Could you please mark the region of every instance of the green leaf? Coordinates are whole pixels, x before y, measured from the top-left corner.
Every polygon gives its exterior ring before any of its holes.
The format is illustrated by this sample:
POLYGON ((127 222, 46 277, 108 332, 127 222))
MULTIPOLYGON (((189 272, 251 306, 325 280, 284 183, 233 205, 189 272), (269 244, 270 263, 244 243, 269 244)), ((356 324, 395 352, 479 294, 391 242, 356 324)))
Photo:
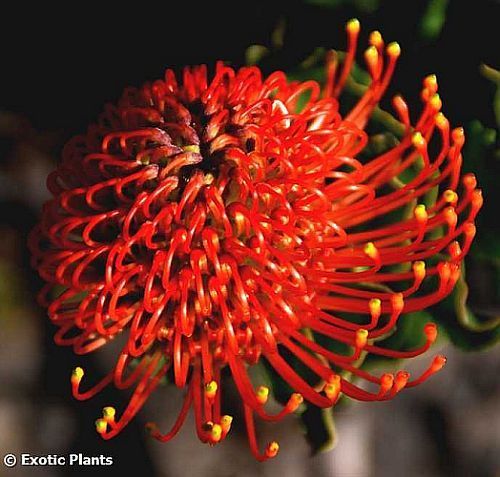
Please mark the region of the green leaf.
MULTIPOLYGON (((483 349, 493 345, 500 339, 500 314, 497 306, 497 312, 489 313, 472 310, 468 303, 469 289, 466 282, 465 269, 465 264, 462 269, 462 273, 451 295, 441 302, 431 308, 431 312, 437 321, 444 329, 450 340, 458 347, 464 350, 470 351, 483 349)), ((496 271, 497 278, 499 277, 500 267, 496 271)))
POLYGON ((435 40, 439 37, 446 20, 446 11, 448 4, 448 0, 430 0, 423 16, 420 21, 420 33, 423 38, 430 41, 435 40))
MULTIPOLYGON (((467 351, 478 351, 489 347, 495 344, 500 338, 500 327, 496 326, 496 328, 482 332, 473 331, 463 326, 457 322, 457 313, 454 307, 455 295, 455 291, 451 297, 433 308, 432 312, 436 318, 436 320, 444 329, 451 342, 460 349, 467 351)), ((478 323, 478 318, 474 316, 473 320, 478 323)), ((471 318, 468 318, 470 323, 471 318)))
POLYGON ((271 35, 271 40, 272 44, 275 49, 281 49, 284 45, 284 40, 286 29, 286 21, 284 17, 281 17, 278 21, 271 35))
POLYGON ((312 455, 332 449, 336 443, 336 435, 332 409, 323 409, 308 403, 305 410, 301 415, 301 420, 305 430, 305 436, 307 441, 310 446, 312 455))
POLYGON ((470 309, 467 304, 469 289, 465 280, 464 273, 462 273, 456 285, 453 295, 453 304, 457 314, 458 322, 466 329, 470 331, 477 332, 493 331, 500 326, 500 312, 489 318, 487 317, 481 318, 475 315, 470 309))
POLYGON ((258 64, 263 58, 269 54, 269 49, 262 45, 254 44, 256 45, 251 45, 246 49, 245 54, 245 61, 247 65, 252 66, 258 64))
POLYGON ((487 79, 492 82, 496 85, 496 93, 493 102, 493 106, 497 124, 498 127, 500 127, 500 71, 497 70, 483 63, 480 68, 481 74, 487 79))

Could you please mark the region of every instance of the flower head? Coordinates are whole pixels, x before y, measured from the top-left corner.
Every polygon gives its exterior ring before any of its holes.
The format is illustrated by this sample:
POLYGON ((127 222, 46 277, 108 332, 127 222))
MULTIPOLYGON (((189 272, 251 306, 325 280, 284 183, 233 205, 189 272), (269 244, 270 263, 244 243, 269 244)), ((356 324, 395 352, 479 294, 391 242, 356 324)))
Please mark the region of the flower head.
POLYGON ((134 389, 127 407, 121 413, 107 406, 95 426, 105 440, 119 434, 168 372, 176 386, 187 390, 179 416, 169 433, 162 434, 154 424, 148 425, 154 437, 167 442, 181 427, 188 411, 193 407, 199 439, 212 445, 226 438, 233 418, 221 412, 221 370, 228 367, 241 397, 251 451, 261 460, 275 456, 280 446, 274 441, 259 451, 253 416, 274 422, 295 411, 304 400, 322 408, 334 406, 341 394, 364 401, 389 400, 402 390, 420 383, 444 366, 445 358, 437 355, 423 375, 412 379, 406 371, 377 376, 359 368, 359 360, 365 353, 403 359, 423 354, 436 339, 437 327, 429 322, 423 329, 426 344, 415 350, 389 350, 376 343, 393 331, 401 315, 426 308, 450 294, 460 274, 460 264, 475 234, 474 220, 483 200, 472 175, 460 178, 464 130, 452 129, 442 112, 434 75, 423 80, 421 115, 413 122, 403 97, 396 96, 392 103, 404 130, 400 143, 368 161, 362 154, 368 140, 365 127, 389 83, 401 50, 395 42, 386 46, 379 32, 372 33, 365 58, 372 81, 350 112, 341 117, 338 101, 355 59, 359 23, 354 20, 347 24, 348 48, 341 68, 334 55, 327 56, 325 86, 314 81, 290 82, 282 71, 264 78, 256 66, 236 70, 219 63, 210 77, 205 66, 185 68, 181 79, 168 69, 164 79, 126 90, 116 106, 108 105, 98 122, 66 145, 59 168, 49 176, 48 185, 53 197, 43 208, 42 221, 29 238, 35 265, 47 285, 41 294, 51 319, 59 328, 54 339, 58 344, 72 346, 77 355, 91 353, 122 333, 126 342, 110 372, 94 386, 82 391, 83 368, 75 368, 71 380, 74 397, 87 400, 107 385, 134 389), (247 369, 263 360, 295 391, 277 415, 266 411, 270 388, 251 381, 247 369), (373 389, 352 382, 347 375, 372 383, 373 389), (317 378, 313 383, 301 373, 303 369, 317 378), (287 358, 292 355, 302 366, 293 367, 287 358))

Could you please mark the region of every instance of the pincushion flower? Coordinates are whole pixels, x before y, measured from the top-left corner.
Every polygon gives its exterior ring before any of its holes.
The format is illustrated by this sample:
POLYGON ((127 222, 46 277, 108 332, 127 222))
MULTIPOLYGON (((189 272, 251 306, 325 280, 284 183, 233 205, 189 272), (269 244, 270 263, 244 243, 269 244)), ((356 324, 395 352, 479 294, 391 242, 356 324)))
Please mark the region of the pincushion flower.
POLYGON ((422 91, 423 108, 414 122, 402 96, 393 97, 393 107, 405 131, 398 145, 368 160, 361 155, 369 138, 364 129, 391 79, 401 49, 395 42, 386 46, 379 32, 372 33, 365 59, 372 83, 347 115, 340 116, 338 99, 349 76, 356 54, 359 23, 354 19, 347 24, 348 49, 341 67, 333 55, 326 59, 326 83, 289 81, 281 71, 264 78, 257 66, 235 70, 219 62, 211 76, 205 66, 184 68, 181 79, 168 69, 164 79, 126 90, 116 106, 108 105, 97 123, 65 145, 60 165, 47 179, 52 198, 44 207, 41 221, 30 236, 34 265, 47 283, 40 296, 53 323, 59 327, 54 340, 82 355, 91 353, 122 333, 126 342, 108 374, 98 383, 88 387, 82 368, 75 368, 71 380, 75 398, 88 399, 108 385, 133 389, 127 407, 120 413, 107 406, 95 426, 105 440, 116 435, 127 425, 167 373, 176 386, 186 391, 178 419, 166 434, 150 423, 151 435, 166 442, 178 432, 193 407, 198 437, 212 445, 226 438, 233 418, 224 414, 221 399, 221 370, 228 368, 242 400, 250 448, 259 461, 276 455, 279 445, 273 441, 260 451, 253 417, 276 422, 297 409, 303 400, 323 408, 334 406, 341 394, 363 401, 388 401, 402 390, 423 382, 445 364, 444 356, 434 356, 424 374, 412 379, 406 371, 376 375, 359 368, 360 356, 370 354, 406 359, 424 353, 436 339, 437 329, 433 322, 424 325, 425 345, 413 350, 392 350, 376 344, 394 330, 402 314, 425 309, 450 294, 460 274, 460 264, 475 234, 474 220, 483 200, 473 175, 460 176, 464 130, 452 129, 442 112, 435 76, 425 78, 422 91), (250 379, 249 368, 264 361, 295 391, 276 415, 266 410, 269 388, 250 379), (288 357, 293 356, 302 366, 292 366, 288 357))

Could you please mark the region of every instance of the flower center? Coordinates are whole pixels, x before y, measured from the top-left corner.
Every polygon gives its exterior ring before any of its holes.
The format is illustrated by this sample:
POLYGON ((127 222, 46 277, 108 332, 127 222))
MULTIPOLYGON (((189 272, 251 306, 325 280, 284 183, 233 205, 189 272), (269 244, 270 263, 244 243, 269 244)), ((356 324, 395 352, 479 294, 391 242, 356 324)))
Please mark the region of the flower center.
POLYGON ((199 98, 191 102, 187 102, 182 104, 189 116, 189 137, 185 137, 180 141, 184 147, 184 150, 195 151, 201 155, 201 161, 194 164, 191 164, 181 167, 179 171, 180 186, 184 187, 196 171, 200 171, 215 178, 219 176, 220 166, 224 161, 225 155, 225 143, 229 144, 240 143, 239 133, 242 128, 232 124, 228 124, 223 117, 218 121, 215 114, 207 114, 206 107, 199 98), (222 144, 222 148, 215 148, 211 145, 219 139, 222 144), (190 143, 186 146, 186 139, 190 143))

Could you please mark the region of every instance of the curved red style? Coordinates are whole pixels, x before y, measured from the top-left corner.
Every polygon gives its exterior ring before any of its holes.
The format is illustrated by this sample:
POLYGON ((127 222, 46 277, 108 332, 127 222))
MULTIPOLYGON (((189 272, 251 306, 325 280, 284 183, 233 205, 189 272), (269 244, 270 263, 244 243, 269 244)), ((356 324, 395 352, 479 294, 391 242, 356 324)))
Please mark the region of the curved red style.
POLYGON ((347 116, 339 114, 339 98, 355 58, 359 22, 348 22, 348 50, 341 68, 333 56, 327 57, 327 82, 323 88, 316 81, 290 82, 281 71, 264 78, 256 66, 236 70, 219 63, 210 81, 205 66, 185 68, 180 80, 168 69, 164 79, 126 90, 116 106, 107 106, 99 121, 66 145, 60 165, 47 179, 53 199, 44 206, 42 220, 29 239, 35 265, 47 285, 41 294, 51 319, 59 328, 54 340, 60 345, 71 346, 77 354, 89 354, 122 332, 128 340, 107 377, 86 391, 80 389, 83 370, 76 367, 71 382, 76 399, 89 399, 107 385, 134 389, 128 405, 118 418, 113 407, 107 407, 95 426, 105 440, 121 432, 168 371, 177 387, 186 389, 184 402, 177 421, 166 435, 151 423, 152 436, 166 442, 178 432, 190 408, 194 409, 198 437, 211 445, 224 439, 233 420, 221 410, 221 369, 228 367, 242 400, 251 450, 259 461, 275 456, 279 445, 273 441, 260 452, 255 433, 254 416, 274 422, 295 411, 303 399, 321 408, 335 405, 340 393, 364 401, 390 399, 403 389, 420 383, 444 366, 444 357, 436 356, 427 371, 413 380, 406 371, 376 376, 358 368, 358 360, 365 352, 395 358, 414 357, 426 351, 438 335, 434 323, 424 326, 425 345, 411 351, 395 351, 376 344, 393 330, 401 314, 424 309, 450 294, 460 274, 460 264, 475 234, 474 220, 483 200, 472 175, 460 176, 463 129, 451 129, 441 109, 435 76, 426 77, 422 92, 423 110, 413 123, 404 99, 396 96, 392 103, 406 133, 397 145, 369 161, 360 155, 367 143, 366 124, 387 87, 400 52, 396 42, 385 47, 380 33, 373 32, 365 57, 372 82, 347 116), (263 359, 296 391, 278 414, 269 414, 265 406, 270 389, 252 384, 247 369, 263 359), (314 384, 286 361, 290 353, 318 378, 314 384), (348 380, 341 371, 375 385, 373 390, 348 380), (438 198, 427 205, 430 194, 438 198))

